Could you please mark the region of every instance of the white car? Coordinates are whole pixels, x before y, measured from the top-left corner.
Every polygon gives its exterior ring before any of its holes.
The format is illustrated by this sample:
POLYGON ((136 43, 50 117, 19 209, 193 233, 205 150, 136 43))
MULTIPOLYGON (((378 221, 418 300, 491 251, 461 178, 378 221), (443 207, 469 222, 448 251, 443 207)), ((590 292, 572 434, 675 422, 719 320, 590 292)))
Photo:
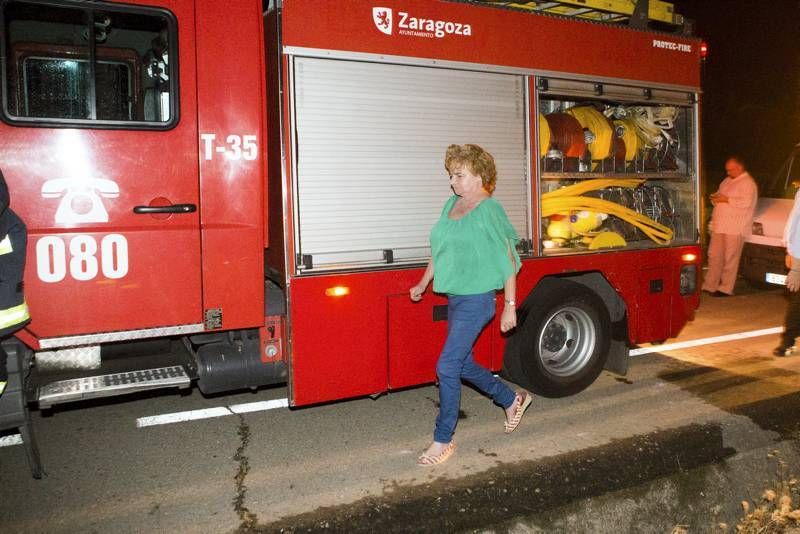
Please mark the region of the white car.
POLYGON ((740 274, 750 283, 755 286, 763 286, 767 283, 778 284, 785 283, 785 247, 782 241, 784 228, 792 208, 794 197, 800 184, 800 144, 797 144, 771 185, 762 191, 757 204, 751 234, 745 237, 745 243, 740 263, 740 274))

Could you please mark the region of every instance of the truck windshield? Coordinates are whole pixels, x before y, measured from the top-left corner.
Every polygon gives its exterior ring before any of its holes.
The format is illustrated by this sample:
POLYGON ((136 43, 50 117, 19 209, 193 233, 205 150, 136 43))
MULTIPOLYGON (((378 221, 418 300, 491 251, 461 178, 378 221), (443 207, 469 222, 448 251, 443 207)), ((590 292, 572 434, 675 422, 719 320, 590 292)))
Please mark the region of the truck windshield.
POLYGON ((800 149, 796 148, 784 163, 767 189, 763 192, 762 196, 773 198, 794 198, 800 184, 800 149))

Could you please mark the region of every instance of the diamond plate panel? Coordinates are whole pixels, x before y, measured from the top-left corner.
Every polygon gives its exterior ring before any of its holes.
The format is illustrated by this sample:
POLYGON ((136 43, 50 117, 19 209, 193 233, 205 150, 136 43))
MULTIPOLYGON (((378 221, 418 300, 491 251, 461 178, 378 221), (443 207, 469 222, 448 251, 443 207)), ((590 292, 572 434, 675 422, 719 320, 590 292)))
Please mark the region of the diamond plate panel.
POLYGON ((172 336, 203 332, 205 327, 202 323, 192 324, 145 329, 102 333, 41 339, 39 343, 41 348, 46 349, 64 347, 69 347, 79 345, 89 345, 128 340, 172 336))
POLYGON ((101 364, 101 349, 99 345, 90 346, 77 347, 53 351, 44 351, 35 353, 35 359, 37 367, 42 370, 90 369, 98 369, 101 364))
POLYGON ((144 390, 171 387, 188 387, 191 381, 182 366, 167 367, 148 369, 67 380, 56 382, 43 386, 39 391, 39 403, 42 408, 59 403, 99 397, 112 396, 144 390))

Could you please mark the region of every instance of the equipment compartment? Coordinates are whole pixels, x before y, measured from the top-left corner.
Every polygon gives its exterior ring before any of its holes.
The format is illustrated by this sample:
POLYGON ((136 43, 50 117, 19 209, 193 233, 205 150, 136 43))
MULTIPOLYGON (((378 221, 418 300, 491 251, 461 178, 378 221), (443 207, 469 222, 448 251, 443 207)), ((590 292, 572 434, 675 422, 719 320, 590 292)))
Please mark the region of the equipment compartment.
POLYGON ((580 81, 540 78, 537 83, 538 145, 543 255, 620 248, 639 248, 693 242, 697 235, 695 174, 697 151, 695 131, 696 111, 696 96, 690 92, 636 87, 580 81))

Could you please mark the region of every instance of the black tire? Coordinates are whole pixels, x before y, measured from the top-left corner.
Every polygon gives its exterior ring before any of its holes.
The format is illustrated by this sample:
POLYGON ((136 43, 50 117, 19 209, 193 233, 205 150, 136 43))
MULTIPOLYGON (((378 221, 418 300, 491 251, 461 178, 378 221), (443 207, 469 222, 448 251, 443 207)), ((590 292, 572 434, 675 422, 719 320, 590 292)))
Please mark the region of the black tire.
POLYGON ((591 385, 603 369, 607 358, 611 339, 611 323, 608 311, 601 299, 591 290, 578 283, 562 280, 549 280, 533 292, 520 311, 518 331, 509 338, 504 363, 504 375, 514 382, 542 396, 556 398, 576 394, 591 385))

